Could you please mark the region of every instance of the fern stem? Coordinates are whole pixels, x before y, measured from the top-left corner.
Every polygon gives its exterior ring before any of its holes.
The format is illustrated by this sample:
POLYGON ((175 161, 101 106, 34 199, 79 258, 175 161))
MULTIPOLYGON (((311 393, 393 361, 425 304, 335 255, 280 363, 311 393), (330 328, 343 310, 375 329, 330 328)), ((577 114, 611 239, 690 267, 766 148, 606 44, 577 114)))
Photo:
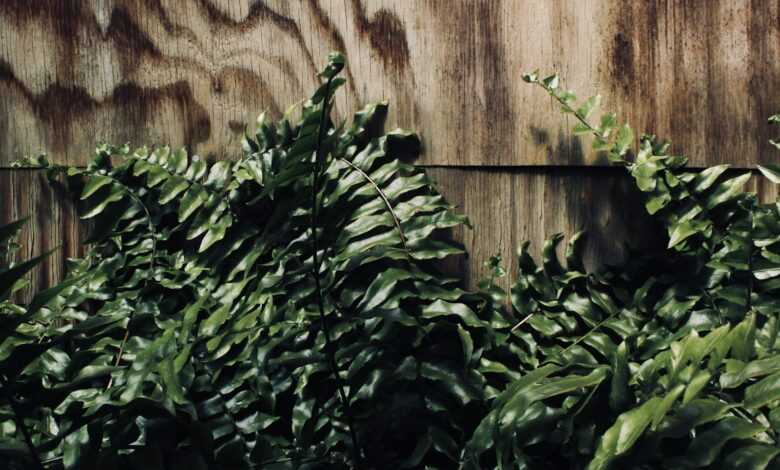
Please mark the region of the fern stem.
POLYGON ((406 240, 400 221, 394 211, 391 203, 379 186, 368 174, 348 160, 343 158, 338 158, 364 177, 372 186, 383 201, 394 221, 402 246, 405 251, 408 251, 406 240))
MULTIPOLYGON (((123 183, 118 179, 109 175, 105 175, 110 179, 123 188, 128 195, 144 212, 147 223, 147 227, 151 236, 152 245, 151 250, 150 268, 154 276, 154 272, 157 247, 155 232, 150 211, 138 195, 134 193, 123 183)), ((117 367, 120 365, 126 344, 129 339, 129 322, 135 314, 135 309, 129 317, 127 326, 117 354, 114 366, 117 367)), ((113 374, 109 379, 106 389, 107 390, 113 385, 113 374)), ((144 289, 148 284, 148 277, 145 277, 143 283, 144 289)))
POLYGON ((593 333, 600 329, 606 322, 614 318, 616 316, 613 314, 608 316, 599 322, 583 335, 579 337, 568 346, 549 359, 548 359, 540 365, 544 365, 550 363, 556 363, 557 360, 575 346, 589 337, 593 333))
POLYGON ((328 324, 326 320, 322 286, 320 278, 321 260, 318 255, 319 249, 318 236, 317 232, 319 211, 318 197, 319 183, 323 169, 323 158, 322 151, 325 135, 326 119, 329 113, 330 93, 332 78, 329 78, 326 83, 325 91, 322 104, 321 117, 319 125, 317 142, 315 150, 315 160, 312 175, 311 202, 311 223, 313 258, 313 274, 315 282, 315 290, 321 324, 325 340, 325 348, 332 375, 336 381, 339 396, 352 444, 352 451, 355 468, 361 469, 361 451, 359 446, 353 418, 346 393, 344 383, 340 375, 328 324))

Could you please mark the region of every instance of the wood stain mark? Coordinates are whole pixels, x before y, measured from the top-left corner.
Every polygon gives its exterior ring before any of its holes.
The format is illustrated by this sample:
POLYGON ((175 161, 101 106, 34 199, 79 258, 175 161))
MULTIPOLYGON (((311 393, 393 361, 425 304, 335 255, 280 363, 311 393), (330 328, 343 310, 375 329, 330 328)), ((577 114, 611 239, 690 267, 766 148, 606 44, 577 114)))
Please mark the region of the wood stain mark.
POLYGON ((306 45, 304 38, 297 23, 292 19, 277 13, 262 2, 256 2, 251 5, 249 13, 246 18, 241 21, 235 21, 206 0, 197 0, 200 9, 204 11, 211 23, 220 25, 236 29, 241 32, 247 32, 253 28, 261 22, 268 21, 295 39, 301 48, 311 70, 316 74, 319 69, 306 45))
POLYGON ((243 134, 246 128, 247 123, 242 121, 236 120, 228 120, 228 126, 232 133, 239 135, 243 134))
POLYGON ((362 38, 366 38, 371 47, 371 51, 377 55, 381 61, 385 73, 389 75, 391 85, 395 90, 395 97, 397 109, 401 112, 397 117, 405 127, 415 122, 420 114, 418 101, 414 97, 413 92, 416 88, 416 79, 410 66, 410 50, 404 24, 394 12, 386 8, 380 8, 369 18, 363 3, 358 0, 352 0, 354 23, 362 38))
MULTIPOLYGON (((92 120, 105 108, 123 116, 122 123, 134 123, 123 127, 118 137, 124 140, 141 140, 144 136, 145 130, 142 124, 151 120, 165 101, 172 101, 179 109, 179 115, 188 117, 182 124, 182 130, 186 144, 194 146, 207 140, 212 132, 208 113, 195 99, 189 84, 185 81, 179 81, 165 86, 154 88, 142 88, 133 83, 124 83, 114 89, 111 96, 104 100, 96 100, 84 88, 76 86, 65 86, 59 83, 50 84, 42 93, 34 94, 15 76, 8 63, 0 60, 0 82, 20 93, 29 104, 37 120, 42 123, 47 138, 46 147, 49 152, 59 154, 66 154, 71 143, 75 131, 83 120, 92 120)), ((98 139, 105 136, 93 136, 98 139)))
POLYGON ((393 70, 399 73, 403 72, 409 66, 410 52, 403 24, 393 12, 384 8, 380 9, 369 19, 362 3, 357 0, 352 1, 355 13, 355 23, 361 35, 367 36, 373 50, 377 52, 387 70, 393 70))
MULTIPOLYGON (((310 1, 309 4, 312 11, 319 25, 321 30, 325 32, 329 36, 336 46, 336 50, 346 56, 347 51, 345 42, 337 27, 334 26, 326 14, 319 5, 318 1, 310 1)), ((344 71, 347 76, 347 86, 355 96, 357 93, 356 82, 348 62, 344 71)))
POLYGON ((483 134, 482 145, 485 153, 483 159, 492 164, 501 164, 502 156, 510 156, 514 144, 515 124, 514 114, 510 104, 509 83, 511 82, 505 60, 506 52, 502 36, 503 32, 500 10, 500 2, 479 2, 477 13, 478 28, 477 34, 480 39, 477 53, 484 58, 482 83, 484 98, 482 117, 487 121, 489 131, 483 134))

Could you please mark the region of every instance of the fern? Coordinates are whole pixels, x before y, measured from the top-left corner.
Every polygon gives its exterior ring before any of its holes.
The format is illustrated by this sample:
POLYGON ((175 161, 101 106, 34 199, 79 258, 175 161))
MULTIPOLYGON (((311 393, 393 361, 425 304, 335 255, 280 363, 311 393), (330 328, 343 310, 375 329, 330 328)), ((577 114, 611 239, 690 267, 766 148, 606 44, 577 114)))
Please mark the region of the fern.
MULTIPOLYGON (((589 272, 582 261, 583 233, 571 235, 563 259, 556 253, 564 235, 550 237, 537 264, 524 243, 518 251, 519 274, 507 293, 496 282, 506 274, 498 257, 488 260, 489 276, 471 293, 437 270, 438 261, 462 250, 447 238, 447 230, 469 221, 454 212, 422 170, 404 163, 419 150, 420 140, 407 130, 384 131, 387 103, 372 104, 357 112, 349 124, 332 122, 330 108, 345 60, 335 53, 319 76, 324 82, 310 99, 275 123, 263 115, 247 130, 239 159, 212 163, 167 147, 98 146, 90 164, 84 169, 58 167, 39 157, 25 163, 64 173, 93 229, 87 257, 72 261, 67 280, 20 306, 8 297, 36 260, 0 268, 0 457, 11 468, 121 469, 342 468, 566 468, 595 470, 625 468, 776 468, 780 463, 780 369, 777 349, 780 209, 740 190, 748 176, 732 174, 724 165, 692 172, 654 136, 642 136, 636 146, 634 132, 610 113, 591 123, 598 97, 580 103, 553 77, 524 76, 541 86, 580 122, 574 132, 592 134, 595 149, 625 169, 645 198, 647 213, 663 225, 668 246, 659 252, 632 253, 624 263, 589 272)), ((4 256, 19 222, 0 229, 4 256)), ((759 168, 771 181, 780 181, 780 168, 770 165, 759 168)))
POLYGON ((574 235, 564 265, 554 251, 562 237, 552 237, 545 246, 542 267, 537 267, 524 248, 519 252, 520 277, 511 290, 514 309, 523 319, 511 340, 525 351, 525 373, 498 396, 467 447, 470 468, 494 464, 500 468, 531 468, 553 466, 594 470, 612 468, 775 468, 779 462, 776 361, 778 261, 774 253, 780 219, 776 204, 761 204, 753 194, 740 191, 750 174, 731 176, 723 165, 696 172, 685 170, 686 158, 667 155, 668 144, 644 135, 633 152, 633 132, 628 125, 619 125, 614 115, 604 115, 597 126, 587 120, 599 101, 597 96, 577 106, 574 93, 562 90, 556 75, 541 80, 534 73, 524 75, 526 81, 540 85, 579 121, 574 132, 593 134, 595 150, 606 152, 610 160, 628 171, 645 197, 646 211, 664 225, 669 244, 661 253, 633 254, 625 264, 593 273, 586 272, 577 254, 581 234, 574 235))
POLYGON ((471 368, 475 353, 491 342, 490 325, 476 314, 476 299, 439 274, 434 261, 462 250, 437 233, 467 221, 438 195, 425 173, 401 162, 419 149, 418 137, 407 131, 382 132, 387 105, 370 105, 356 114, 350 126, 332 123, 328 112, 344 59, 335 54, 321 75, 326 81, 293 119, 291 111, 276 124, 262 116, 244 139, 244 155, 237 160, 210 164, 181 150, 99 146, 88 168, 67 170, 73 184, 81 187, 82 216, 95 221, 89 258, 76 263, 71 273, 84 279, 60 294, 51 316, 75 319, 74 330, 85 324, 101 325, 96 335, 62 350, 64 373, 55 386, 75 389, 53 404, 53 419, 61 430, 45 458, 61 458, 64 468, 132 467, 145 459, 167 469, 180 459, 211 468, 351 466, 415 467, 424 462, 455 466, 470 423, 483 402, 483 377, 471 368), (83 379, 85 371, 107 371, 104 375, 83 379))

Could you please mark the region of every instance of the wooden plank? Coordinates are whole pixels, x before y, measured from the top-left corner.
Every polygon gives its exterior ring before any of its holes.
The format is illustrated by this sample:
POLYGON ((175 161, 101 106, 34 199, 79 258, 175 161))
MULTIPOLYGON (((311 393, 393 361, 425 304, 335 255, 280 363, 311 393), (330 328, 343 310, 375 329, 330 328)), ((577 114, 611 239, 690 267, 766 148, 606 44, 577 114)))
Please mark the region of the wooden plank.
POLYGON ((602 93, 606 108, 616 111, 638 129, 672 138, 675 151, 689 153, 695 166, 728 162, 744 168, 777 158, 766 142, 771 133, 765 119, 780 105, 780 0, 427 0, 310 0, 3 0, 0 7, 0 167, 22 155, 46 151, 59 162, 83 165, 96 141, 185 144, 203 155, 219 158, 235 155, 243 126, 264 109, 277 117, 289 106, 306 97, 316 84, 315 74, 329 50, 343 50, 349 62, 348 85, 338 98, 337 113, 341 116, 368 101, 387 99, 391 105, 389 125, 416 128, 423 134, 426 151, 419 163, 429 165, 600 165, 604 163, 570 135, 568 122, 539 89, 520 83, 520 73, 535 68, 562 73, 565 85, 586 94, 602 93))
MULTIPOLYGON (((564 168, 485 169, 440 167, 427 169, 443 195, 471 219, 474 228, 455 232, 453 236, 464 244, 469 257, 456 266, 465 275, 467 287, 474 288, 479 280, 489 275, 483 263, 494 255, 499 254, 510 275, 502 280, 502 287, 509 288, 510 280, 517 277, 516 248, 526 240, 530 241, 530 252, 539 261, 544 241, 555 233, 562 233, 568 237, 580 230, 586 230, 588 236, 585 253, 586 266, 592 269, 604 264, 620 262, 627 253, 627 243, 636 249, 654 247, 661 241, 657 234, 663 232, 647 217, 638 193, 632 186, 632 182, 623 170, 607 168, 576 169, 564 168)), ((561 253, 565 246, 566 238, 559 247, 561 253)))
MULTIPOLYGON (((445 197, 472 221, 473 229, 462 227, 455 229, 452 235, 465 246, 470 255, 451 258, 443 265, 448 273, 465 279, 464 285, 474 288, 479 280, 488 274, 483 264, 493 255, 499 254, 511 275, 500 281, 506 289, 517 274, 516 249, 525 239, 531 242, 531 252, 538 260, 545 239, 558 232, 570 236, 581 228, 589 232, 584 259, 588 268, 595 268, 603 264, 619 262, 626 254, 626 242, 639 249, 657 246, 662 229, 655 226, 649 220, 629 177, 620 169, 523 168, 518 169, 452 168, 438 167, 427 170, 445 197)), ((28 298, 32 290, 44 289, 61 279, 65 271, 65 259, 83 255, 84 249, 81 243, 86 237, 87 225, 76 218, 75 210, 67 195, 49 185, 40 170, 0 170, 0 225, 28 215, 31 220, 21 232, 19 259, 32 257, 54 247, 62 246, 31 275, 32 285, 21 297, 28 298)), ((761 176, 751 178, 746 189, 758 193, 764 202, 774 202, 779 196, 778 187, 761 176)))
POLYGON ((66 271, 66 259, 84 255, 84 248, 81 242, 86 238, 87 224, 77 218, 76 209, 69 195, 59 186, 53 186, 46 181, 45 172, 38 170, 14 169, 0 169, 0 225, 26 217, 30 218, 19 234, 17 241, 21 246, 15 255, 17 260, 28 259, 56 248, 54 252, 39 265, 29 276, 30 285, 20 292, 18 300, 30 300, 31 294, 51 286, 63 278, 66 271))

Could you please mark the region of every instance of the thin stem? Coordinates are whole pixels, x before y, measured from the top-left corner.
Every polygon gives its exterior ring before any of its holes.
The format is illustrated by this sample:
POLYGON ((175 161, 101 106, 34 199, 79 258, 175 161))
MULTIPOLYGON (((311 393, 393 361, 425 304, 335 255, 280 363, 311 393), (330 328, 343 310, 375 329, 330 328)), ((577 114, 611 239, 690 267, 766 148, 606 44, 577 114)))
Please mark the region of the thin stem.
POLYGON ((6 378, 2 375, 0 375, 0 385, 12 409, 16 423, 24 438, 26 444, 37 467, 42 470, 45 468, 41 459, 32 440, 32 438, 25 424, 17 403, 10 392, 6 378))
POLYGON ((509 332, 514 332, 519 329, 519 328, 533 317, 537 312, 532 312, 527 315, 518 323, 514 326, 512 328, 509 332))
POLYGON ((610 315, 602 320, 591 329, 583 335, 579 337, 568 346, 559 352, 551 358, 545 361, 542 365, 550 363, 554 363, 562 356, 570 350, 588 337, 593 333, 599 329, 608 321, 614 318, 614 315, 610 315))
POLYGON ((594 385, 591 390, 587 397, 583 401, 577 409, 573 414, 572 416, 575 417, 581 413, 588 404, 594 395, 597 389, 599 388, 598 385, 594 385))
POLYGON ((319 207, 317 195, 319 187, 319 182, 323 168, 323 145, 326 129, 326 119, 329 113, 330 89, 332 79, 328 79, 326 86, 322 104, 321 117, 319 126, 314 168, 312 176, 311 201, 311 223, 313 258, 313 274, 315 281, 316 295, 321 325, 325 339, 325 347, 331 371, 336 381, 340 400, 347 423, 352 443, 352 451, 355 468, 361 468, 361 452, 354 426, 354 422, 345 390, 343 381, 339 373, 338 365, 335 359, 329 327, 326 320, 323 295, 320 277, 321 259, 318 255, 319 247, 317 231, 318 223, 319 207))
POLYGON ((383 201, 392 217, 400 238, 402 246, 405 251, 409 251, 406 244, 406 239, 402 229, 400 221, 393 209, 392 205, 384 193, 378 185, 368 174, 348 160, 343 158, 338 159, 344 162, 354 170, 361 174, 373 187, 383 201))
MULTIPOLYGON (((157 247, 155 232, 150 211, 139 197, 120 181, 112 176, 108 176, 117 184, 124 188, 125 192, 131 197, 135 203, 139 205, 144 212, 146 217, 148 230, 151 237, 152 243, 150 266, 153 276, 154 271, 157 247)), ((130 315, 127 328, 125 330, 124 336, 119 348, 114 365, 116 368, 120 365, 126 344, 129 339, 129 322, 134 317, 135 309, 130 315)), ((106 389, 107 390, 113 385, 113 374, 109 379, 106 389)), ((144 278, 143 285, 144 289, 148 284, 148 276, 144 278)))

